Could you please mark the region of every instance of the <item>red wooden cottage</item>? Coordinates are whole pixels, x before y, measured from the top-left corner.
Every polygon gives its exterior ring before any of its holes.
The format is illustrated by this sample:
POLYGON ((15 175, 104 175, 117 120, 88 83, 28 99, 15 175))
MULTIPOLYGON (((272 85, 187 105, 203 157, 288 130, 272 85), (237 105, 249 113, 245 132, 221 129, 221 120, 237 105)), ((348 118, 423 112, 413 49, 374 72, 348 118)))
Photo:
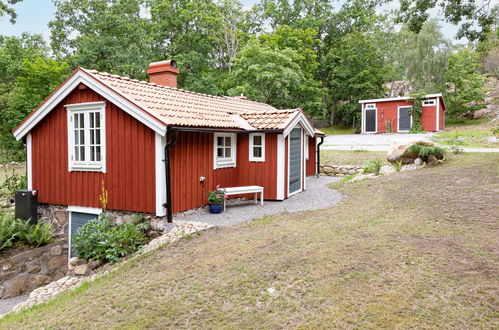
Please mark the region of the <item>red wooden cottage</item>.
POLYGON ((109 196, 107 209, 121 211, 146 213, 159 216, 190 209, 206 204, 207 192, 219 184, 223 187, 255 185, 264 187, 265 200, 282 200, 306 189, 305 176, 316 174, 317 133, 301 109, 279 110, 269 105, 248 100, 243 97, 230 97, 201 94, 176 88, 177 69, 174 61, 164 61, 150 64, 148 71, 150 83, 79 67, 36 109, 13 131, 16 139, 26 139, 28 188, 37 190, 39 204, 63 206, 68 212, 75 212, 82 218, 100 212, 99 195, 103 181, 109 196))
MULTIPOLYGON (((397 97, 395 98, 389 98, 365 100, 360 101, 362 113, 361 120, 361 133, 365 133, 408 132, 412 126, 412 117, 409 112, 413 104, 411 97, 397 97)), ((427 94, 423 100, 421 121, 423 130, 431 132, 443 130, 445 126, 445 120, 444 115, 446 108, 442 94, 427 94)))

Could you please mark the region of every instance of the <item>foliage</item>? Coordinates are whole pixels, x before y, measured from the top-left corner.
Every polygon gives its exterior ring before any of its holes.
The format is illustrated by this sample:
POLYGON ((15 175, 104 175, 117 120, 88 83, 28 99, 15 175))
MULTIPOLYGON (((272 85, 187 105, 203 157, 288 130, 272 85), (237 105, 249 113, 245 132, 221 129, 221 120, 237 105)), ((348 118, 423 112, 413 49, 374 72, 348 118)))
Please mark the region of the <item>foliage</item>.
POLYGON ((457 154, 462 152, 464 150, 460 147, 463 146, 465 144, 463 140, 460 138, 458 134, 454 134, 451 138, 447 139, 445 142, 449 147, 450 151, 454 154, 457 154))
POLYGON ((449 115, 461 115, 469 111, 478 110, 485 98, 485 91, 484 86, 485 80, 483 76, 479 71, 480 61, 479 54, 468 48, 462 48, 450 56, 448 68, 446 72, 447 83, 449 92, 445 94, 449 115))
POLYGON ((221 185, 217 185, 216 188, 216 190, 208 192, 208 203, 211 204, 223 204, 227 196, 226 195, 224 191, 225 190, 219 189, 221 185))
POLYGON ((398 161, 392 164, 392 165, 394 169, 398 172, 402 169, 403 164, 402 161, 398 161))
POLYGON ((80 258, 118 262, 120 258, 135 252, 148 241, 145 232, 149 227, 149 223, 125 223, 111 227, 111 219, 105 214, 99 219, 90 221, 82 227, 78 229, 78 234, 72 237, 72 245, 77 254, 80 258))
POLYGON ((26 189, 27 187, 27 180, 26 175, 18 174, 16 174, 13 169, 12 175, 9 176, 1 183, 0 188, 0 195, 13 196, 17 190, 26 189))
POLYGON ((17 15, 14 9, 8 5, 13 5, 22 1, 24 0, 10 0, 2 1, 0 0, 0 18, 6 15, 10 16, 10 23, 13 24, 16 22, 17 15))
POLYGON ((17 219, 10 213, 5 212, 0 214, 0 250, 16 245, 37 247, 51 242, 53 233, 51 226, 43 223, 31 224, 27 221, 17 219))
POLYGON ((432 155, 436 157, 437 159, 441 159, 444 157, 445 153, 445 149, 442 148, 437 146, 424 146, 416 144, 413 144, 413 145, 409 147, 407 151, 410 153, 416 154, 421 158, 425 159, 429 156, 432 155))
POLYGON ((412 133, 417 133, 424 132, 422 126, 421 118, 422 114, 422 104, 426 93, 415 93, 411 95, 411 96, 413 100, 413 104, 409 112, 410 112, 413 121, 412 122, 412 126, 409 132, 412 133))
POLYGON ((400 0, 400 9, 398 12, 398 22, 403 22, 407 23, 411 31, 419 33, 429 17, 429 11, 433 9, 438 5, 443 13, 446 21, 456 25, 461 21, 461 25, 456 36, 459 39, 465 37, 472 41, 479 39, 483 39, 486 33, 490 31, 490 27, 497 17, 495 10, 492 10, 490 1, 476 1, 472 0, 460 1, 449 0, 439 1, 400 0), (481 30, 476 30, 477 26, 481 30))
POLYGON ((372 173, 376 175, 376 176, 380 174, 380 171, 383 164, 383 160, 377 159, 373 159, 375 160, 369 160, 364 166, 363 170, 363 174, 367 174, 372 173))

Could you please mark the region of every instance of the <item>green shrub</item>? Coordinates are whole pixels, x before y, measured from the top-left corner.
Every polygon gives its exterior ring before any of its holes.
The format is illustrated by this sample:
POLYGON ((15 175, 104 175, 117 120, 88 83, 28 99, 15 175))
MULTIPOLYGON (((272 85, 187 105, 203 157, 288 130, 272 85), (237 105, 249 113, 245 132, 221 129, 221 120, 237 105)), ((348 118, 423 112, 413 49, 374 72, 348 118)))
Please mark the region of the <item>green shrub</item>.
POLYGON ((376 160, 371 160, 367 162, 363 169, 363 173, 365 174, 372 173, 376 175, 379 175, 381 168, 383 164, 383 161, 378 159, 374 159, 376 160))
POLYGON ((135 252, 143 245, 149 242, 144 232, 149 228, 149 223, 126 223, 115 226, 111 226, 111 221, 109 217, 105 215, 98 219, 90 221, 78 230, 78 234, 72 238, 72 245, 76 253, 80 258, 118 262, 120 258, 135 252))
POLYGON ((43 223, 31 224, 27 221, 17 219, 10 213, 4 213, 0 215, 0 250, 11 247, 15 245, 28 246, 37 247, 51 242, 53 233, 51 226, 43 223))
POLYGON ((417 154, 420 158, 427 159, 429 155, 434 155, 437 159, 441 159, 444 157, 445 153, 445 149, 435 146, 423 146, 415 144, 408 148, 408 152, 417 154))
POLYGON ((13 173, 12 175, 8 176, 0 186, 0 190, 1 192, 10 196, 14 195, 16 190, 26 189, 27 187, 27 180, 26 175, 17 174, 13 173))
POLYGON ((398 161, 392 164, 392 165, 397 172, 399 172, 401 169, 403 165, 402 161, 398 161))

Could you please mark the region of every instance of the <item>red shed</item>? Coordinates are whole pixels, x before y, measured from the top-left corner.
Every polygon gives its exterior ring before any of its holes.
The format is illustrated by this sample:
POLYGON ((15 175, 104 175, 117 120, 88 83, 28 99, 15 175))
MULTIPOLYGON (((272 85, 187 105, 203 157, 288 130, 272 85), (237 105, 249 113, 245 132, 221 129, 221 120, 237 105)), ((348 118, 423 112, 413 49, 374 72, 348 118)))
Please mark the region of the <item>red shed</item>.
POLYGON ((100 213, 99 195, 103 183, 108 191, 107 210, 147 213, 160 216, 205 205, 208 191, 214 189, 216 185, 229 186, 258 185, 264 187, 265 199, 282 200, 305 189, 305 176, 316 174, 317 133, 301 109, 279 110, 269 105, 248 100, 244 97, 230 97, 201 94, 176 88, 177 69, 174 61, 165 61, 150 64, 148 71, 151 83, 82 68, 78 68, 36 109, 13 131, 15 137, 26 141, 27 150, 28 188, 38 190, 39 203, 47 205, 59 205, 76 215, 83 221, 87 214, 100 213))
MULTIPOLYGON (((362 113, 361 122, 361 133, 367 133, 408 132, 411 128, 413 119, 409 112, 413 104, 411 97, 398 97, 396 98, 391 98, 364 100, 359 101, 362 113)), ((445 125, 445 121, 444 116, 446 109, 442 94, 428 94, 423 101, 421 121, 423 130, 431 132, 443 130, 445 125)))

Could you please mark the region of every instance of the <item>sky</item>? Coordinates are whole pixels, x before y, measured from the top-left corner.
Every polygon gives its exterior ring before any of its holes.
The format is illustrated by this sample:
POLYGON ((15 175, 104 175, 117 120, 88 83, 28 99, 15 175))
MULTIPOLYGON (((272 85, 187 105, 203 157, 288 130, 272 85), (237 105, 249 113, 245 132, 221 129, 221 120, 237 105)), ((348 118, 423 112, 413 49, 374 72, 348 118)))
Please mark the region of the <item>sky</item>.
MULTIPOLYGON (((55 10, 52 0, 24 0, 14 6, 18 16, 17 21, 13 26, 9 21, 9 16, 0 17, 0 34, 7 35, 13 35, 18 36, 25 32, 37 33, 42 34, 47 41, 50 39, 50 31, 47 24, 53 19, 55 10)), ((454 39, 458 29, 458 27, 448 23, 441 21, 442 31, 446 37, 456 43, 464 43, 467 41, 464 39, 458 41, 454 39)), ((397 6, 396 1, 392 1, 380 8, 382 11, 392 9, 397 6)), ((242 0, 243 5, 248 7, 259 1, 257 0, 242 0)), ((345 0, 335 1, 334 7, 338 9, 345 0)), ((436 17, 438 16, 438 11, 434 10, 432 14, 436 17)))

